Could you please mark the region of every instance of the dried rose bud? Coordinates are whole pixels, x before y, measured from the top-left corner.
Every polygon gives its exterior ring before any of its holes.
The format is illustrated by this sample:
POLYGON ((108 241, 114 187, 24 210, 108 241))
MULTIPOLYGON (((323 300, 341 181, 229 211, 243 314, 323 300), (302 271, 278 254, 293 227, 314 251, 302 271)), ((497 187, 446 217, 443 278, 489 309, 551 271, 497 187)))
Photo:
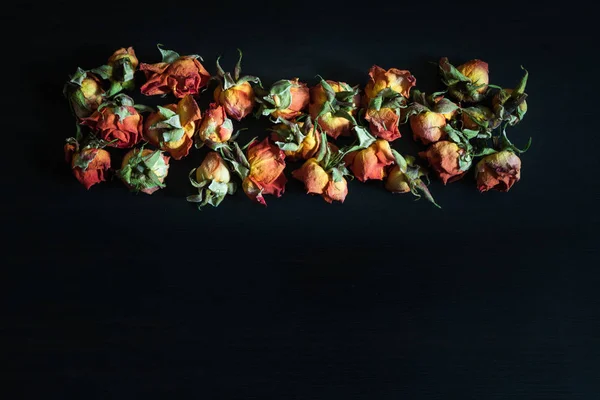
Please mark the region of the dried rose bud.
POLYGON ((386 180, 385 185, 385 189, 393 193, 406 193, 411 191, 408 178, 405 173, 401 171, 399 165, 394 165, 390 171, 386 180))
POLYGON ((140 70, 144 71, 146 75, 147 81, 140 89, 142 94, 149 96, 152 95, 160 95, 171 93, 178 98, 182 98, 187 95, 195 95, 199 94, 201 88, 205 87, 210 79, 210 75, 198 60, 202 60, 200 56, 196 55, 181 56, 176 52, 169 50, 163 50, 158 44, 158 48, 162 55, 162 62, 154 64, 140 63, 140 70))
POLYGON ((527 104, 526 100, 527 96, 525 90, 528 78, 528 71, 521 67, 526 72, 515 89, 502 89, 496 94, 492 100, 492 104, 495 116, 500 121, 508 121, 509 125, 513 126, 520 122, 524 117, 527 111, 527 104))
POLYGON ((82 119, 81 124, 91 128, 99 139, 109 142, 109 146, 120 148, 128 148, 132 147, 142 139, 142 123, 143 119, 134 106, 133 100, 126 95, 120 94, 111 101, 104 103, 89 117, 82 119))
POLYGON ((123 182, 133 191, 140 191, 147 194, 151 194, 160 189, 165 187, 164 181, 168 174, 169 164, 169 157, 164 155, 161 151, 157 150, 141 149, 132 149, 124 156, 121 168, 117 173, 123 182))
POLYGON ((239 121, 252 112, 255 104, 255 94, 250 82, 260 83, 260 79, 256 77, 247 75, 240 78, 241 70, 242 53, 238 48, 239 58, 235 67, 233 77, 230 72, 225 73, 219 63, 220 57, 216 60, 217 76, 220 81, 219 85, 214 92, 214 101, 223 106, 228 116, 239 121))
POLYGON ((217 207, 227 194, 233 194, 236 188, 234 183, 231 180, 231 174, 223 158, 217 153, 213 151, 208 153, 200 166, 196 169, 190 172, 190 181, 194 187, 198 188, 198 195, 188 196, 186 201, 197 203, 199 209, 207 204, 217 207), (195 179, 191 176, 195 174, 195 179))
POLYGON ((427 159, 430 165, 445 184, 458 180, 464 175, 470 166, 470 164, 461 166, 461 157, 465 154, 465 150, 458 146, 456 143, 448 141, 440 141, 433 144, 425 151, 419 153, 420 156, 427 159))
POLYGON ((448 87, 450 93, 457 101, 478 102, 482 100, 487 92, 489 81, 489 69, 487 63, 477 59, 468 62, 457 67, 450 64, 447 57, 440 58, 439 66, 442 80, 448 87))
POLYGON ((369 127, 371 132, 374 136, 391 142, 401 137, 401 134, 398 127, 399 119, 399 112, 390 108, 382 108, 378 110, 370 108, 366 111, 365 118, 369 123, 369 127))
POLYGON ((205 113, 201 124, 198 130, 198 138, 201 143, 223 143, 229 141, 233 133, 233 122, 228 118, 224 108, 216 103, 211 103, 205 113))
POLYGON ((288 120, 298 117, 307 106, 309 101, 309 89, 305 83, 299 82, 298 77, 291 80, 282 80, 275 82, 268 93, 258 100, 261 104, 260 113, 263 115, 269 115, 275 119, 280 118, 288 120))
POLYGON ((480 160, 476 167, 475 174, 476 174, 477 186, 480 192, 484 192, 492 189, 503 192, 507 192, 520 178, 521 162, 520 158, 514 153, 508 150, 504 150, 487 156, 480 160))
POLYGON ((388 141, 382 139, 378 139, 365 149, 348 153, 344 159, 345 163, 353 173, 356 178, 362 182, 370 179, 381 180, 386 176, 386 166, 393 164, 395 160, 388 141))
POLYGON ((127 63, 131 66, 133 70, 138 67, 139 62, 132 47, 126 48, 121 48, 115 51, 108 60, 107 64, 113 68, 118 68, 125 63, 127 63))
POLYGON ((105 150, 99 147, 99 143, 93 142, 82 148, 80 146, 76 139, 70 137, 65 145, 65 159, 71 166, 73 174, 82 185, 87 189, 96 184, 106 180, 105 174, 111 168, 111 161, 110 154, 105 150))
POLYGON ((374 98, 383 90, 387 88, 407 98, 409 97, 411 88, 416 86, 416 79, 409 71, 392 68, 387 71, 376 65, 375 65, 370 68, 369 75, 370 79, 365 88, 365 94, 367 103, 374 98))
POLYGON ((346 179, 341 174, 337 176, 335 180, 332 172, 327 172, 315 158, 310 158, 298 169, 292 172, 293 177, 303 182, 308 193, 321 195, 326 202, 331 203, 336 200, 343 203, 348 192, 347 183, 346 179))
POLYGON ((94 74, 78 68, 76 72, 65 86, 63 92, 69 101, 76 117, 80 119, 88 117, 96 111, 103 100, 104 91, 101 86, 100 79, 94 74))
POLYGON ((414 140, 419 140, 424 144, 435 143, 445 136, 444 132, 444 128, 446 125, 446 117, 442 114, 430 111, 426 111, 420 114, 414 115, 409 118, 411 128, 414 140))
POLYGON ((440 95, 441 96, 437 96, 433 99, 434 105, 434 109, 436 108, 440 108, 440 106, 447 105, 449 101, 449 107, 447 107, 441 108, 444 110, 450 110, 442 113, 447 121, 449 121, 455 116, 458 111, 458 107, 452 107, 457 105, 451 102, 447 99, 440 95))
POLYGON ((268 137, 259 143, 255 142, 250 145, 247 152, 247 159, 249 166, 249 172, 242 183, 242 187, 247 196, 251 199, 266 206, 263 194, 271 194, 280 197, 284 192, 287 180, 284 173, 285 163, 285 155, 281 149, 276 145, 270 142, 268 137))
POLYGON ((195 131, 196 125, 201 120, 201 112, 196 102, 190 95, 186 95, 178 104, 170 104, 163 107, 158 106, 158 111, 150 114, 146 119, 144 125, 144 135, 149 142, 164 151, 169 153, 174 159, 178 160, 188 155, 190 149, 193 143, 192 137, 195 131))
POLYGON ((314 157, 318 150, 321 142, 321 135, 318 134, 315 127, 312 123, 312 121, 308 115, 306 122, 296 122, 281 120, 282 123, 275 125, 272 131, 271 138, 285 153, 287 159, 292 161, 305 160, 314 157))
POLYGON ((310 89, 310 97, 309 112, 311 117, 327 134, 335 139, 341 136, 346 136, 350 135, 352 128, 355 124, 350 118, 356 114, 357 107, 360 103, 360 97, 358 93, 358 88, 354 88, 343 82, 328 81, 322 80, 319 84, 310 89), (349 117, 335 116, 333 115, 338 112, 345 113, 349 117))

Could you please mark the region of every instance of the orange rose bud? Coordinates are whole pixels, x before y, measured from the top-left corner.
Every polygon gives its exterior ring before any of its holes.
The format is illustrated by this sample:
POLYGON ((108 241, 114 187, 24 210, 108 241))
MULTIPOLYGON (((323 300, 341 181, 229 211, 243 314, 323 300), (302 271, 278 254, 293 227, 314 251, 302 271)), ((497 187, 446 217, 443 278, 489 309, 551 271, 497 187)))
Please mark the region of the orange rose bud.
POLYGON ((135 192, 140 191, 147 194, 151 194, 160 189, 165 187, 164 180, 168 174, 169 166, 169 157, 164 155, 161 151, 155 151, 147 149, 133 149, 124 155, 121 168, 117 173, 126 186, 135 192))
POLYGON ((460 179, 466 172, 468 168, 462 169, 460 167, 460 158, 466 152, 455 143, 448 141, 440 141, 433 144, 425 151, 419 153, 420 156, 427 159, 430 165, 445 184, 460 179))
POLYGON ((305 83, 299 82, 298 77, 291 80, 281 80, 274 83, 268 93, 257 100, 261 103, 260 114, 265 116, 269 115, 275 119, 279 118, 289 120, 301 115, 303 110, 307 107, 309 100, 309 89, 305 83))
POLYGON ((270 142, 268 137, 259 143, 255 142, 250 145, 247 152, 247 160, 250 167, 247 177, 243 180, 242 185, 244 191, 249 198, 261 204, 266 205, 263 194, 271 194, 280 197, 284 192, 287 180, 284 173, 285 163, 285 155, 281 149, 276 145, 270 142))
POLYGON ((335 139, 341 136, 346 136, 350 135, 353 125, 352 121, 346 118, 334 116, 329 110, 333 108, 336 111, 344 111, 351 115, 355 115, 357 107, 360 103, 360 98, 357 88, 353 88, 343 82, 328 81, 323 80, 318 84, 310 89, 310 97, 309 112, 312 119, 331 137, 335 139), (329 100, 328 96, 334 99, 329 100), (342 93, 338 95, 335 93, 342 93))
POLYGON ((376 65, 375 65, 370 68, 369 75, 370 79, 365 88, 365 92, 367 103, 378 95, 384 89, 388 88, 408 99, 412 87, 416 86, 416 79, 409 71, 392 68, 387 71, 376 65))
POLYGON ((100 79, 94 74, 78 68, 77 72, 72 76, 70 80, 65 86, 63 92, 69 101, 76 117, 80 119, 88 117, 95 111, 96 111, 103 100, 104 91, 101 85, 100 79))
POLYGON ((221 156, 216 152, 213 151, 208 153, 202 163, 196 170, 196 181, 199 182, 211 181, 213 180, 219 183, 223 183, 228 184, 231 180, 231 176, 230 172, 221 156))
POLYGON ((309 115, 305 122, 295 122, 283 120, 283 123, 275 125, 270 138, 285 152, 286 158, 292 161, 303 160, 307 160, 315 156, 319 148, 321 141, 321 135, 318 134, 309 115))
POLYGON ((110 142, 106 145, 119 148, 130 148, 142 140, 142 134, 143 118, 134 107, 133 100, 127 96, 122 94, 115 97, 114 101, 106 102, 100 110, 95 112, 89 117, 82 119, 81 124, 90 127, 99 139, 110 142))
POLYGON ((223 158, 216 152, 212 151, 207 154, 201 165, 190 173, 190 181, 192 185, 198 189, 198 194, 186 197, 188 202, 199 203, 198 208, 200 209, 207 204, 209 204, 215 207, 220 204, 227 194, 233 194, 235 191, 235 185, 231 180, 231 174, 223 158), (195 174, 195 179, 191 176, 195 174))
POLYGON ((395 160, 388 141, 382 139, 378 139, 365 149, 352 152, 346 155, 344 160, 356 178, 362 182, 370 179, 381 180, 386 176, 386 166, 393 164, 395 160))
POLYGON ((190 149, 193 143, 192 137, 195 131, 196 125, 201 120, 201 112, 195 100, 188 94, 176 104, 170 104, 163 107, 159 106, 159 111, 150 114, 146 119, 144 126, 144 135, 149 142, 164 151, 169 153, 174 159, 178 160, 188 155, 190 149))
POLYGON ((325 189, 325 193, 321 196, 329 203, 336 201, 343 203, 348 193, 347 181, 343 176, 340 181, 335 181, 330 179, 325 189))
POLYGON ((502 192, 506 192, 520 179, 521 161, 519 157, 514 153, 510 151, 505 150, 487 156, 480 160, 475 169, 478 191, 483 192, 493 189, 502 192))
POLYGON ((211 103, 205 113, 201 124, 198 131, 198 138, 201 142, 208 143, 223 143, 228 141, 231 137, 233 133, 233 126, 232 121, 228 118, 224 108, 216 103, 211 103))
POLYGON ((66 160, 71 166, 73 174, 82 185, 87 189, 96 184, 106 180, 105 175, 111 166, 110 154, 105 150, 99 147, 101 144, 96 141, 90 143, 81 149, 79 142, 74 138, 68 138, 64 147, 66 160))
POLYGON ((244 82, 223 90, 222 86, 217 87, 214 92, 214 100, 223 107, 227 114, 232 118, 239 121, 252 112, 255 104, 255 97, 253 89, 249 82, 244 82))
POLYGON ((444 128, 446 124, 446 119, 443 114, 436 113, 431 111, 426 111, 420 114, 414 115, 409 118, 411 128, 414 140, 419 140, 424 144, 435 143, 445 136, 444 128))
POLYGON ((201 88, 206 87, 211 76, 198 60, 198 55, 181 56, 174 51, 161 49, 159 44, 158 48, 163 57, 162 62, 154 64, 141 63, 140 68, 146 75, 147 81, 140 89, 142 94, 149 96, 152 95, 160 95, 171 93, 178 98, 182 98, 187 95, 195 95, 199 94, 201 88))
POLYGON ((219 80, 219 85, 214 92, 214 101, 224 107, 227 114, 230 117, 239 121, 252 112, 255 102, 255 94, 250 82, 258 83, 260 86, 260 79, 254 76, 247 75, 245 76, 240 76, 241 72, 242 51, 238 49, 239 57, 235 67, 233 75, 223 70, 219 62, 220 58, 219 56, 216 61, 217 77, 219 80))
POLYGON ((389 173, 385 183, 385 189, 393 193, 404 193, 411 192, 411 188, 409 184, 409 180, 405 173, 401 171, 399 166, 395 164, 392 168, 389 173))
POLYGON ((475 85, 480 87, 476 89, 479 93, 483 94, 487 90, 489 82, 489 67, 487 63, 478 59, 474 59, 457 67, 457 70, 469 79, 475 85))
POLYGON ((402 137, 398 128, 399 118, 399 114, 394 110, 390 108, 382 108, 378 110, 374 109, 368 109, 366 112, 365 118, 369 123, 371 133, 375 136, 390 142, 402 137))
POLYGON ((315 158, 310 158, 298 169, 292 172, 293 177, 303 182, 308 194, 320 194, 326 202, 331 203, 335 200, 343 203, 348 192, 347 183, 346 179, 342 175, 340 180, 334 181, 332 174, 325 171, 325 170, 315 158))
POLYGON ((108 60, 108 65, 114 68, 117 67, 124 62, 128 62, 134 70, 138 67, 139 62, 132 47, 122 48, 115 51, 108 60))

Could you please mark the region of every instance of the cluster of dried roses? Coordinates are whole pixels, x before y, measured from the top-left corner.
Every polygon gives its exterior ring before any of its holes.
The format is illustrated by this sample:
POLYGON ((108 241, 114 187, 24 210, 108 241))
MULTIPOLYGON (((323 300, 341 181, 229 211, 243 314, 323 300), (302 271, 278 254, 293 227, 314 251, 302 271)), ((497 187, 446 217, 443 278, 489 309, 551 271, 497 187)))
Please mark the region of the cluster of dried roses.
POLYGON ((182 56, 158 45, 163 61, 155 64, 139 63, 132 48, 117 50, 104 66, 86 71, 79 68, 64 88, 77 121, 77 136, 66 140, 65 154, 75 176, 87 188, 106 179, 106 173, 111 167, 110 155, 103 147, 130 148, 116 174, 132 190, 150 194, 165 186, 170 157, 178 160, 188 155, 191 146, 211 148, 199 167, 190 172, 190 181, 199 193, 186 199, 201 206, 208 204, 216 206, 237 188, 231 174, 239 175, 244 193, 251 199, 266 206, 264 195, 282 196, 287 180, 285 174, 286 160, 303 161, 302 166, 291 173, 293 177, 303 182, 308 193, 321 195, 327 202, 344 201, 348 191, 346 177, 355 177, 360 181, 385 179, 385 188, 392 193, 411 193, 435 203, 422 178, 427 178, 425 169, 412 156, 403 156, 390 147, 390 142, 400 138, 399 124, 409 122, 415 139, 430 147, 420 154, 445 184, 465 176, 476 157, 482 157, 475 170, 478 189, 507 191, 520 177, 521 162, 516 154, 525 151, 517 148, 507 139, 505 127, 517 124, 527 111, 525 88, 527 72, 516 89, 503 89, 489 84, 488 65, 480 60, 473 60, 456 68, 443 57, 438 65, 446 91, 426 95, 415 89, 416 79, 407 70, 371 68, 369 81, 361 94, 358 87, 320 78, 320 82, 311 88, 297 79, 279 80, 267 91, 256 76, 241 76, 241 52, 232 74, 224 71, 217 58, 215 76, 210 75, 195 55, 182 56), (232 118, 239 122, 253 111, 258 102, 257 116, 268 116, 274 124, 270 136, 261 141, 251 140, 244 147, 237 144, 232 118), (155 109, 137 104, 121 91, 134 89, 134 73, 138 67, 147 76, 140 92, 146 96, 173 94, 180 101, 155 109), (213 103, 202 113, 194 98, 213 80, 217 81, 213 103), (345 136, 355 136, 354 144, 339 147, 329 140, 345 136), (494 135, 492 131, 501 126, 501 133, 494 135))

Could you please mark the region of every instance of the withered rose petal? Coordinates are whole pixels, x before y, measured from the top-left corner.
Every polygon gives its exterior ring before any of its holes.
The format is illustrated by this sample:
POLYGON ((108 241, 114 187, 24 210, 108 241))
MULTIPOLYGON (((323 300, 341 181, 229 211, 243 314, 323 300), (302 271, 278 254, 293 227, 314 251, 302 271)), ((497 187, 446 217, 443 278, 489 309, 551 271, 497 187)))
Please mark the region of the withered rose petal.
POLYGON ((459 156, 465 151, 458 147, 455 143, 447 141, 440 141, 432 144, 426 151, 418 153, 421 157, 426 158, 431 166, 438 175, 444 184, 460 179, 467 171, 461 171, 459 165, 459 156))
POLYGON ((223 91, 220 85, 215 89, 214 96, 215 101, 222 105, 229 116, 239 121, 252 112, 252 110, 255 104, 255 96, 253 88, 247 81, 243 83, 232 87, 224 91, 223 91))
POLYGON ((89 117, 82 120, 82 124, 90 127, 100 139, 110 142, 109 146, 119 148, 128 148, 132 147, 142 139, 143 123, 142 117, 133 106, 122 106, 127 109, 129 115, 122 119, 115 114, 113 108, 109 107, 105 107, 101 111, 97 111, 89 117))
POLYGON ((142 94, 147 95, 159 95, 169 93, 173 93, 176 97, 181 98, 188 94, 193 95, 198 94, 200 89, 208 84, 210 75, 203 66, 195 57, 184 56, 170 64, 166 63, 147 64, 143 63, 140 64, 140 70, 144 71, 148 80, 140 89, 142 94))
POLYGON ((281 197, 285 190, 285 186, 287 182, 287 179, 283 171, 282 171, 278 177, 274 181, 268 182, 270 183, 263 182, 263 194, 269 194, 274 195, 277 197, 281 197))
POLYGON ((377 96, 380 91, 386 88, 390 88, 396 92, 407 98, 410 96, 410 91, 412 87, 416 86, 416 79, 409 71, 392 68, 387 71, 376 65, 371 67, 369 73, 370 79, 365 88, 365 93, 368 100, 370 100, 377 96))
POLYGON ((409 120, 414 140, 420 140, 424 145, 438 141, 446 135, 443 129, 446 125, 446 119, 444 115, 428 111, 417 115, 410 116, 409 120))
POLYGON ((95 153, 92 160, 85 171, 80 168, 75 166, 75 156, 72 161, 72 166, 73 174, 84 187, 89 190, 90 187, 96 184, 106 180, 106 172, 111 166, 110 154, 106 150, 93 148, 95 149, 84 149, 79 156, 86 156, 90 158, 91 154, 95 153))
POLYGON ((200 109, 197 103, 191 95, 186 95, 177 103, 177 111, 176 111, 180 118, 180 122, 182 126, 185 126, 191 122, 195 122, 201 120, 202 116, 200 109))
POLYGON ((375 136, 390 142, 400 138, 401 136, 398 126, 399 118, 398 114, 392 109, 388 108, 381 108, 380 110, 368 109, 364 118, 370 123, 370 131, 375 136))
POLYGON ((329 181, 329 175, 319 164, 316 159, 312 158, 303 163, 302 167, 292 172, 293 177, 303 182, 308 193, 313 194, 321 194, 323 193, 329 181))
POLYGON ((346 179, 342 177, 341 181, 334 182, 333 179, 330 179, 325 189, 325 194, 324 192, 323 197, 328 203, 332 203, 334 201, 339 201, 343 203, 348 193, 347 183, 346 179))

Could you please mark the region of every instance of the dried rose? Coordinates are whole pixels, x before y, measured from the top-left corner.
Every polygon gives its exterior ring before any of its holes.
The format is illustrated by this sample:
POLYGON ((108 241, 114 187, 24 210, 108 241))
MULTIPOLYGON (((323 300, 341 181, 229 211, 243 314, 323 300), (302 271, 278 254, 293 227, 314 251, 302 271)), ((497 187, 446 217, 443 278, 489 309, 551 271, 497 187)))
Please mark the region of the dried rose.
POLYGON ((87 189, 96 184, 106 180, 106 172, 111 168, 111 161, 110 154, 105 150, 101 148, 101 144, 97 142, 93 142, 82 148, 75 138, 68 138, 65 147, 65 157, 67 161, 71 166, 73 174, 82 185, 87 189))
POLYGON ((214 90, 214 100, 222 106, 230 117, 239 121, 249 114, 252 110, 255 104, 255 94, 250 82, 252 82, 260 84, 260 79, 256 77, 247 75, 240 77, 241 71, 242 52, 238 48, 239 57, 235 67, 233 77, 230 72, 225 73, 219 63, 220 57, 218 57, 216 62, 217 72, 217 76, 220 82, 218 87, 214 90))
POLYGON ((410 192, 419 199, 423 195, 429 201, 439 208, 441 207, 435 201, 426 185, 421 178, 425 178, 428 182, 427 174, 424 168, 415 163, 414 157, 410 156, 402 156, 396 151, 392 149, 396 164, 390 170, 385 183, 385 189, 393 193, 406 193, 410 192))
POLYGON ((91 116, 82 119, 81 124, 90 127, 99 139, 109 142, 109 146, 120 148, 128 148, 132 147, 142 139, 142 123, 143 119, 135 107, 136 107, 132 99, 124 94, 119 94, 110 101, 102 103, 96 111, 91 116))
POLYGON ((307 160, 313 157, 317 152, 321 142, 321 138, 312 122, 310 116, 303 122, 294 122, 283 119, 279 120, 281 123, 274 126, 272 130, 271 139, 285 152, 286 158, 292 161, 303 160, 307 160))
POLYGON ((205 113, 201 124, 198 130, 198 133, 196 146, 200 147, 204 144, 208 144, 212 146, 215 144, 224 143, 228 141, 232 138, 233 130, 233 122, 228 118, 224 108, 216 103, 211 103, 205 113))
POLYGON ((437 93, 428 96, 416 89, 413 93, 413 102, 410 106, 407 111, 414 140, 420 140, 423 144, 427 144, 437 142, 445 136, 444 128, 446 127, 447 116, 451 116, 458 110, 458 106, 448 99, 444 98, 437 93))
POLYGON ((358 93, 358 87, 351 87, 347 84, 343 82, 327 81, 321 79, 320 83, 310 89, 310 96, 309 113, 314 122, 320 126, 327 134, 335 139, 341 136, 348 136, 355 124, 353 116, 356 112, 357 108, 360 103, 360 97, 358 93))
POLYGON ((110 97, 118 93, 124 89, 133 89, 135 84, 134 78, 134 74, 139 62, 132 47, 118 49, 109 58, 107 64, 90 71, 109 81, 110 81, 110 87, 106 93, 106 97, 110 97))
POLYGON ((347 181, 343 176, 339 176, 338 181, 334 180, 332 172, 327 172, 315 158, 310 158, 298 169, 292 172, 293 177, 303 182, 308 194, 320 194, 326 202, 331 203, 337 201, 343 203, 348 192, 347 181))
POLYGON ((187 196, 187 201, 197 203, 199 209, 208 204, 215 207, 220 204, 227 194, 233 194, 236 189, 235 183, 231 181, 231 174, 223 158, 217 153, 213 151, 208 153, 198 168, 192 170, 189 175, 189 179, 192 185, 198 189, 198 195, 187 196))
POLYGON ((180 56, 176 51, 162 49, 160 44, 158 48, 162 55, 162 62, 154 64, 140 63, 140 70, 144 71, 146 75, 147 81, 140 89, 142 94, 149 96, 152 95, 163 95, 168 93, 172 93, 178 98, 182 98, 187 95, 195 95, 199 94, 201 88, 206 87, 211 76, 197 59, 203 60, 199 55, 180 56))
POLYGON ((309 100, 309 89, 305 83, 299 82, 298 77, 291 80, 281 80, 274 83, 268 93, 256 99, 261 105, 259 110, 260 114, 265 116, 269 115, 275 119, 279 118, 289 120, 297 117, 302 114, 303 110, 307 107, 309 100))
POLYGON ((68 100, 76 117, 80 119, 88 117, 99 107, 103 100, 104 92, 98 77, 92 73, 78 68, 75 74, 72 75, 69 81, 64 87, 63 92, 65 96, 68 100))
POLYGON ((405 98, 409 97, 411 88, 416 86, 416 79, 409 71, 392 68, 387 71, 376 65, 371 67, 369 73, 370 79, 365 88, 365 95, 367 103, 376 98, 380 93, 386 89, 395 93, 399 94, 405 98))
POLYGON ((481 193, 492 189, 503 192, 507 192, 520 178, 521 162, 519 157, 511 151, 505 150, 484 157, 476 166, 475 173, 478 189, 481 193))
POLYGON ((439 63, 440 71, 443 83, 447 86, 451 95, 458 101, 475 102, 479 102, 484 98, 488 88, 489 80, 489 69, 487 63, 477 59, 473 60, 461 65, 457 68, 450 64, 447 58, 442 57, 439 63))
POLYGON ((520 67, 526 71, 518 86, 514 89, 502 89, 496 94, 492 100, 493 109, 497 119, 500 121, 507 121, 509 125, 513 126, 520 122, 524 117, 527 111, 527 104, 526 100, 527 96, 525 90, 528 78, 528 71, 522 67, 520 67))
POLYGON ((188 155, 190 149, 193 143, 192 139, 195 129, 201 118, 201 112, 195 100, 190 95, 186 95, 176 104, 170 104, 163 107, 158 106, 158 111, 151 114, 146 118, 144 125, 144 135, 147 140, 155 146, 168 153, 175 159, 178 160, 188 155))
POLYGON ((366 111, 365 118, 369 123, 369 127, 372 134, 377 137, 391 142, 401 137, 401 134, 398 127, 399 120, 400 118, 398 109, 386 108, 380 108, 379 110, 371 108, 366 111))
POLYGON ((370 179, 381 180, 386 176, 386 166, 393 164, 395 159, 389 144, 386 140, 378 139, 368 147, 364 149, 348 153, 344 159, 345 163, 357 179, 363 182, 370 179))
POLYGON ((169 164, 169 157, 165 155, 159 150, 139 149, 131 149, 123 158, 121 169, 117 171, 118 175, 125 184, 133 191, 140 191, 147 194, 151 194, 160 189, 165 187, 164 180, 168 174, 169 164))
POLYGON ((458 180, 464 175, 470 166, 470 162, 464 164, 462 155, 466 155, 466 150, 460 147, 456 143, 449 141, 440 141, 432 144, 426 151, 418 153, 420 156, 427 159, 430 165, 445 184, 458 180))

